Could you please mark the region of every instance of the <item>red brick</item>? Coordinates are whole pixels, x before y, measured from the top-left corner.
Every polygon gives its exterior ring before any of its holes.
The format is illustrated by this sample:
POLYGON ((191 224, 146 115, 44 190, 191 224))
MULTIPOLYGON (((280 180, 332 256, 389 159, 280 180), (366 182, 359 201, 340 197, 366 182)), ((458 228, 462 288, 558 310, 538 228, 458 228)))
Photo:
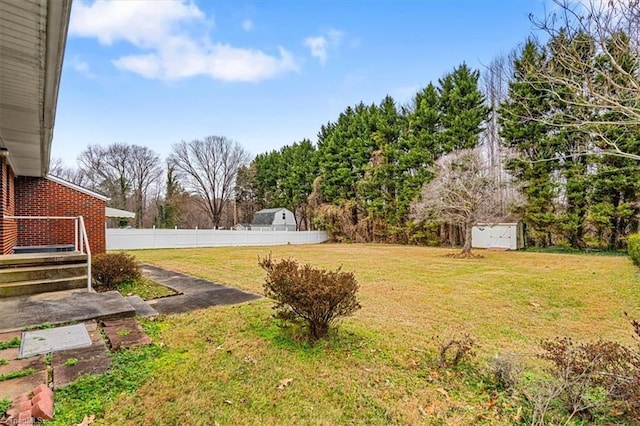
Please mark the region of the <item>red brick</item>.
POLYGON ((20 411, 18 418, 18 425, 29 425, 33 424, 33 418, 31 410, 20 411))
POLYGON ((35 388, 34 388, 32 392, 34 396, 37 395, 42 392, 52 397, 53 397, 53 392, 51 388, 50 388, 45 384, 40 384, 40 385, 35 388))
MULTIPOLYGON (((44 178, 22 176, 15 179, 15 216, 83 216, 91 248, 93 254, 101 253, 106 250, 105 235, 105 202, 92 196, 44 178)), ((74 244, 74 225, 72 220, 30 220, 22 219, 17 221, 17 245, 27 246, 34 245, 74 244)))
POLYGON ((23 412, 29 410, 31 410, 32 406, 31 400, 26 400, 28 401, 24 401, 19 404, 19 412, 23 412))
POLYGON ((31 403, 35 406, 38 402, 42 401, 46 401, 52 405, 53 405, 53 394, 52 394, 45 392, 41 392, 37 394, 32 398, 31 403))
POLYGON ((41 419, 48 420, 53 419, 54 410, 52 399, 47 398, 43 398, 43 399, 34 404, 31 411, 34 417, 41 419))

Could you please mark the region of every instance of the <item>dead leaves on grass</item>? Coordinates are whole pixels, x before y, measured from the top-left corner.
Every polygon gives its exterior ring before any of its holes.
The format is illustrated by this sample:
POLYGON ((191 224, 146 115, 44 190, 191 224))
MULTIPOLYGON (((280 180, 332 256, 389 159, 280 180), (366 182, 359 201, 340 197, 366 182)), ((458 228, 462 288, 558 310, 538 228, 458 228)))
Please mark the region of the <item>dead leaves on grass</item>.
POLYGON ((277 385, 277 390, 280 391, 284 391, 286 387, 288 387, 293 381, 293 379, 291 378, 288 378, 280 380, 278 387, 277 385))

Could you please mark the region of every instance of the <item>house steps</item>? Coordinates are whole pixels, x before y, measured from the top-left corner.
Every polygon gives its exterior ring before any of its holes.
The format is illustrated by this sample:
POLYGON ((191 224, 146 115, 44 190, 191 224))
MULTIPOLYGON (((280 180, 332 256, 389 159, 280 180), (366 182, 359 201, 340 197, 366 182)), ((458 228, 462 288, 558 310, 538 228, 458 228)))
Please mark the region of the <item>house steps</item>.
POLYGON ((87 287, 87 255, 76 252, 67 253, 61 252, 55 253, 35 253, 0 256, 0 297, 6 297, 36 294, 57 291, 83 288, 87 287))

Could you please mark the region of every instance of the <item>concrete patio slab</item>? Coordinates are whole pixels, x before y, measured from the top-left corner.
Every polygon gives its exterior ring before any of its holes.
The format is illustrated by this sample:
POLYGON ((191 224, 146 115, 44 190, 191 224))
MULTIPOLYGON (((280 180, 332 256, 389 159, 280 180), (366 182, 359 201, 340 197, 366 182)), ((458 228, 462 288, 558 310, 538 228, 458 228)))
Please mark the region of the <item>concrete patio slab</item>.
POLYGON ((91 319, 97 319, 134 316, 136 311, 119 292, 113 291, 102 293, 92 293, 85 290, 71 290, 66 291, 46 293, 30 296, 19 296, 0 299, 0 332, 19 330, 47 323, 54 325, 72 322, 79 322, 91 319))

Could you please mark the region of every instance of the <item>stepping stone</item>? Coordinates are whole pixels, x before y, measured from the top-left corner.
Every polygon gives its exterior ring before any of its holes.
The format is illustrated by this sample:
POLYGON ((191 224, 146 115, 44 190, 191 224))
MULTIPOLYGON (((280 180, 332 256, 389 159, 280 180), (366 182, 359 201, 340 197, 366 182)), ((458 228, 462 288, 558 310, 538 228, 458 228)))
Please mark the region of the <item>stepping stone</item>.
POLYGON ((0 350, 0 359, 10 360, 17 359, 18 359, 19 355, 19 348, 7 348, 9 349, 0 350))
POLYGON ((17 338, 21 338, 22 332, 20 331, 12 331, 8 332, 0 333, 0 342, 8 342, 12 340, 17 337, 17 338))
POLYGON ((97 328, 97 324, 94 322, 88 324, 88 328, 94 330, 89 332, 92 342, 91 346, 55 352, 52 355, 53 383, 55 389, 62 387, 74 382, 81 376, 87 374, 99 374, 108 370, 111 362, 111 358, 103 337, 97 328))
POLYGON ((112 360, 104 341, 88 347, 53 353, 52 359, 53 377, 53 385, 55 389, 71 384, 83 375, 90 374, 99 374, 108 370, 112 360))
POLYGON ((12 399, 21 394, 31 392, 36 387, 41 384, 47 384, 48 376, 46 369, 41 371, 38 371, 28 376, 8 380, 0 382, 0 399, 8 398, 12 399))
MULTIPOLYGON (((44 355, 37 356, 24 359, 11 359, 5 358, 10 362, 5 365, 0 365, 0 374, 5 374, 15 372, 21 370, 34 369, 39 370, 46 369, 45 358, 44 355)), ((0 382, 1 387, 3 382, 0 382)))
POLYGON ((74 325, 41 330, 37 330, 23 333, 20 349, 20 357, 28 357, 34 355, 47 353, 71 348, 87 346, 91 345, 91 340, 84 324, 76 324, 74 325))
POLYGON ((155 317, 160 314, 154 309, 145 301, 140 297, 136 295, 128 296, 124 299, 134 308, 136 312, 136 316, 145 317, 155 317))
POLYGON ((102 322, 103 326, 103 330, 109 341, 112 350, 116 350, 122 348, 128 348, 136 346, 151 344, 152 342, 150 337, 144 333, 142 329, 136 320, 132 318, 123 318, 125 319, 113 320, 105 320, 102 322))

